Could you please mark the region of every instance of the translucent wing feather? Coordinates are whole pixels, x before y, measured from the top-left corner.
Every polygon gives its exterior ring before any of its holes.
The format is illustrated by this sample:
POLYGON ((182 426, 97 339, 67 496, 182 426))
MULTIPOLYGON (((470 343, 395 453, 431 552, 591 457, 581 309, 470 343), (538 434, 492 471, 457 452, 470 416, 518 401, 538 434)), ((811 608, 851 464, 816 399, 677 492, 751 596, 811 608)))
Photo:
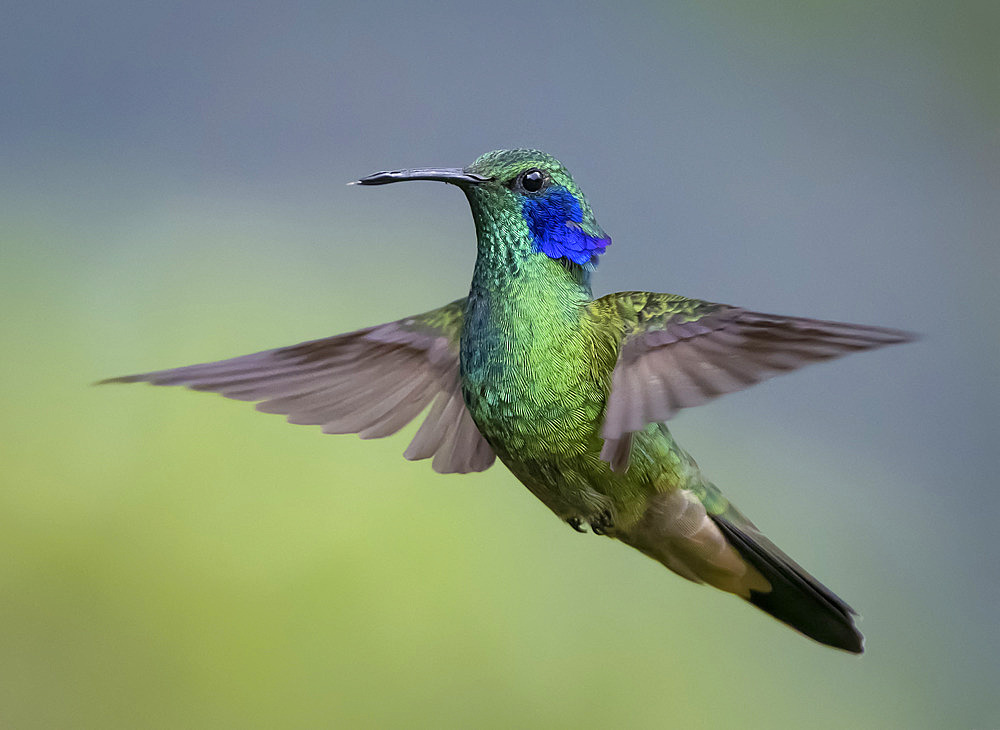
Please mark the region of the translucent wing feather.
POLYGON ((393 434, 431 405, 431 409, 404 455, 413 460, 433 457, 433 468, 441 473, 483 471, 493 463, 495 456, 473 421, 463 401, 459 372, 458 349, 465 299, 423 314, 345 334, 220 361, 111 379, 104 383, 146 382, 157 385, 181 385, 196 390, 212 391, 234 399, 258 402, 258 411, 285 414, 290 423, 320 425, 325 433, 356 433, 362 438, 379 438, 393 434))
POLYGON ((695 406, 726 393, 737 391, 774 376, 813 363, 869 349, 912 340, 914 335, 894 329, 767 314, 666 294, 642 292, 622 292, 600 298, 591 304, 591 317, 622 322, 619 354, 614 370, 601 433, 605 441, 601 456, 619 470, 627 468, 628 457, 622 454, 622 439, 652 423, 667 421, 680 409, 695 406))

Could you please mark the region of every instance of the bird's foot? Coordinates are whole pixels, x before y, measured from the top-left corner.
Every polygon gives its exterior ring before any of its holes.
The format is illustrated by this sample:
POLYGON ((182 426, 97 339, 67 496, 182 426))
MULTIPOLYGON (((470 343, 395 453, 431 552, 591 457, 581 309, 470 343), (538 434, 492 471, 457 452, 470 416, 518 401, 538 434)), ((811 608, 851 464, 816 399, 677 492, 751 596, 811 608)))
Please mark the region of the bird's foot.
POLYGON ((583 526, 583 521, 580 517, 574 516, 566 519, 567 524, 572 527, 576 531, 582 533, 586 533, 586 530, 583 526))
POLYGON ((614 529, 614 524, 612 516, 609 510, 605 510, 590 520, 591 531, 596 535, 605 535, 610 531, 614 529))

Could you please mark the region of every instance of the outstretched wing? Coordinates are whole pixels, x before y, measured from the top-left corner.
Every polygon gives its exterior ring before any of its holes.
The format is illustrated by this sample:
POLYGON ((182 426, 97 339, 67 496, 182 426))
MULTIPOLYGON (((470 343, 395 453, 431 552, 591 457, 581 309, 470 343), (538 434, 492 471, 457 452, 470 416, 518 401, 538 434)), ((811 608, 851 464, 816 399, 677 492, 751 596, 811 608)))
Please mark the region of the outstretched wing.
POLYGON ((257 410, 287 415, 290 423, 322 425, 324 433, 357 433, 362 438, 379 438, 395 433, 430 405, 430 411, 404 454, 410 460, 433 457, 433 468, 441 473, 483 471, 493 463, 495 456, 468 413, 461 392, 458 351, 465 299, 423 314, 336 336, 221 361, 110 379, 103 383, 146 382, 157 385, 182 385, 192 389, 216 392, 233 399, 258 402, 257 410))
POLYGON ((605 442, 600 456, 618 470, 627 469, 630 434, 644 429, 647 424, 669 420, 681 408, 696 406, 722 394, 738 391, 766 379, 807 365, 851 353, 915 339, 912 334, 885 328, 758 313, 731 306, 684 298, 676 295, 641 292, 621 292, 603 297, 590 304, 592 318, 623 323, 618 358, 614 368, 602 431, 605 442))

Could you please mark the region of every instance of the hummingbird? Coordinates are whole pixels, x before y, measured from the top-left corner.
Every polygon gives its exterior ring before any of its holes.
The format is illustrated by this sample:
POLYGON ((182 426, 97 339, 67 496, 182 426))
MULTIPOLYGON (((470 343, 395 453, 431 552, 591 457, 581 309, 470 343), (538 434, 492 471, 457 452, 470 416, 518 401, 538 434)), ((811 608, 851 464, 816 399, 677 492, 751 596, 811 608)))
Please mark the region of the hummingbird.
POLYGON ((465 192, 477 234, 477 255, 469 295, 434 310, 339 335, 219 361, 110 379, 104 382, 179 385, 256 403, 261 412, 284 414, 290 423, 320 425, 324 433, 356 433, 363 439, 387 437, 427 411, 404 456, 412 460, 432 458, 433 470, 442 473, 482 472, 498 459, 543 503, 574 530, 619 539, 685 578, 732 593, 815 641, 857 654, 865 648, 851 607, 767 539, 702 472, 665 425, 677 412, 814 362, 914 339, 912 334, 894 329, 777 315, 665 293, 623 291, 593 299, 590 277, 612 241, 597 222, 590 204, 565 167, 556 158, 534 149, 487 152, 466 168, 423 168, 378 172, 351 183, 366 186, 421 180, 445 182, 465 192))

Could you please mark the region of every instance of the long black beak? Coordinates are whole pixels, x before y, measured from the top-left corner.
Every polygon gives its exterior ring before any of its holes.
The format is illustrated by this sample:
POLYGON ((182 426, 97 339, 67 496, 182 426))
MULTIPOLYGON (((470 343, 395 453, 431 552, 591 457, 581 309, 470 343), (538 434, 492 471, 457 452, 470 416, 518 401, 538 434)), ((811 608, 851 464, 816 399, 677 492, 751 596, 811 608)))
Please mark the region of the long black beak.
POLYGON ((489 181, 491 178, 468 172, 460 168, 418 168, 392 171, 384 171, 375 173, 352 183, 363 185, 380 185, 404 181, 423 180, 437 181, 459 185, 473 185, 489 181))

